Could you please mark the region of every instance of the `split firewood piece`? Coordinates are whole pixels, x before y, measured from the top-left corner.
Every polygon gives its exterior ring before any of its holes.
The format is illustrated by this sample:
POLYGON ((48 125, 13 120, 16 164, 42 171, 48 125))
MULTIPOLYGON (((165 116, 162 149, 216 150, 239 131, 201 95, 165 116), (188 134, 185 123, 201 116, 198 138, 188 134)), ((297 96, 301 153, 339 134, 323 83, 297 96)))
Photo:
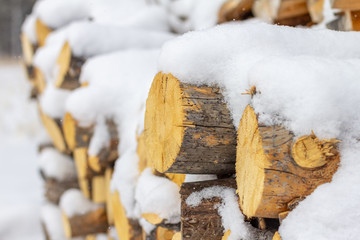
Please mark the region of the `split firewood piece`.
POLYGON ((121 202, 119 194, 116 190, 115 192, 112 193, 111 199, 114 215, 114 223, 116 230, 118 234, 118 238, 124 240, 141 240, 142 238, 142 229, 139 223, 136 219, 131 219, 127 217, 125 208, 124 207, 121 202))
POLYGON ((173 240, 173 238, 176 232, 175 230, 162 227, 159 226, 155 228, 150 234, 146 235, 145 234, 145 238, 143 237, 144 240, 173 240))
POLYGON ((82 195, 82 193, 75 189, 71 189, 64 193, 62 197, 60 202, 60 206, 62 211, 62 217, 65 235, 68 238, 76 237, 81 236, 86 236, 91 234, 102 233, 106 233, 108 228, 106 213, 104 205, 100 204, 96 204, 91 202, 82 195))
POLYGON ((331 0, 331 4, 332 8, 344 10, 360 10, 360 2, 356 0, 331 0))
POLYGON ((111 181, 114 169, 112 168, 107 168, 105 171, 105 186, 106 202, 106 206, 107 218, 108 218, 107 220, 109 224, 110 225, 114 225, 114 214, 111 199, 111 194, 112 196, 111 189, 111 181))
POLYGON ((88 159, 87 148, 76 148, 73 153, 77 171, 78 175, 78 180, 80 188, 84 195, 86 197, 96 203, 104 203, 106 200, 106 187, 105 189, 106 184, 104 172, 96 173, 89 168, 88 163, 88 159))
POLYGON ((34 70, 34 85, 37 91, 37 93, 41 95, 44 91, 46 87, 47 83, 46 82, 45 77, 41 70, 38 67, 34 67, 33 72, 34 70))
POLYGON ((279 219, 280 224, 281 224, 283 220, 287 217, 290 212, 291 211, 287 211, 279 213, 278 217, 279 219))
POLYGON ((40 19, 37 19, 35 25, 35 30, 37 38, 37 40, 39 47, 41 47, 45 45, 45 42, 47 37, 52 31, 49 27, 44 24, 40 19))
POLYGON ((301 25, 308 26, 317 23, 321 22, 323 18, 323 14, 322 12, 324 0, 285 0, 277 1, 259 0, 254 3, 253 11, 255 16, 280 25, 294 26, 301 25))
POLYGON ((236 189, 236 184, 235 179, 231 178, 229 179, 213 180, 209 181, 186 183, 183 184, 180 191, 181 197, 181 223, 182 227, 181 229, 182 233, 181 234, 183 239, 217 239, 221 240, 224 234, 224 228, 222 225, 222 220, 217 208, 218 205, 222 203, 222 198, 218 197, 214 197, 211 199, 203 199, 197 207, 193 207, 187 204, 187 200, 190 195, 195 192, 198 192, 206 188, 217 186, 226 187, 233 189, 236 189))
POLYGON ((56 149, 63 153, 70 153, 70 152, 65 141, 62 126, 62 120, 60 119, 54 119, 44 113, 41 109, 40 105, 39 104, 39 109, 40 117, 44 126, 52 141, 56 149))
POLYGON ((227 0, 222 6, 219 11, 218 18, 218 22, 221 23, 237 20, 243 20, 253 16, 251 9, 253 4, 255 0, 227 0))
POLYGON ((73 90, 81 86, 79 78, 81 73, 81 68, 85 61, 85 59, 77 57, 72 56, 71 48, 68 42, 65 42, 57 59, 58 72, 57 73, 57 78, 54 85, 58 88, 68 89, 69 90, 73 90))
POLYGON ((247 217, 251 217, 278 218, 279 213, 284 212, 289 210, 288 203, 297 198, 306 196, 310 194, 320 185, 331 181, 333 175, 337 170, 339 162, 339 154, 336 148, 337 140, 332 139, 328 140, 320 140, 313 134, 301 137, 295 141, 293 134, 282 126, 265 126, 260 124, 252 107, 247 106, 243 114, 238 131, 237 159, 236 168, 236 178, 238 190, 240 208, 247 217))
POLYGON ((33 59, 36 48, 31 42, 28 37, 25 33, 22 33, 21 36, 21 41, 23 57, 24 67, 25 65, 25 70, 27 77, 27 78, 30 82, 34 82, 35 80, 35 74, 33 64, 33 59))
POLYGON ((93 134, 93 132, 94 126, 92 125, 88 127, 84 127, 80 126, 78 122, 74 119, 70 113, 66 113, 64 117, 63 124, 62 126, 64 130, 64 136, 67 144, 70 150, 72 151, 76 148, 87 148, 89 145, 90 140, 93 134))
POLYGON ((155 77, 152 84, 146 104, 145 127, 146 148, 149 149, 147 158, 153 162, 151 164, 158 172, 200 174, 221 174, 234 173, 234 167, 236 143, 236 132, 228 109, 219 88, 215 87, 202 86, 198 86, 182 83, 171 74, 165 74, 160 72, 155 77))
MULTIPOLYGON (((108 138, 99 152, 95 155, 89 155, 89 165, 92 170, 96 172, 103 172, 105 169, 114 165, 115 160, 119 158, 118 152, 119 138, 118 134, 117 125, 112 119, 109 119, 105 121, 106 127, 105 129, 101 128, 96 128, 95 126, 94 134, 92 140, 96 141, 95 140, 96 131, 107 131, 108 138)), ((103 136, 103 133, 99 133, 102 134, 103 136)))

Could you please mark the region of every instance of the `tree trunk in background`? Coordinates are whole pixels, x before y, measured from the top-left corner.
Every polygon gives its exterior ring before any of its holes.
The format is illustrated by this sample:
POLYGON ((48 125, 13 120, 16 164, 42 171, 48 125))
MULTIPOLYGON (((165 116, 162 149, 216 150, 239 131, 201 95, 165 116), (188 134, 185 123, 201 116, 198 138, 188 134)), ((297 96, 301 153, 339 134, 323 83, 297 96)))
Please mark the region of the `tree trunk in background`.
POLYGON ((26 15, 30 13, 35 0, 0 0, 0 34, 1 38, 0 45, 0 58, 7 57, 13 57, 21 55, 20 33, 21 29, 21 25, 25 19, 26 15))

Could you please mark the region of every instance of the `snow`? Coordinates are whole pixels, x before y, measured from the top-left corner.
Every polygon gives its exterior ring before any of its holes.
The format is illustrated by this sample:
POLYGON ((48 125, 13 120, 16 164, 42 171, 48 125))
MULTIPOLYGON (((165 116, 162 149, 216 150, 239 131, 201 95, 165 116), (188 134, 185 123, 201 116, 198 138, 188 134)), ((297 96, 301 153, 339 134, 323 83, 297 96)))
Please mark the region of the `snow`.
POLYGON ((144 213, 151 213, 156 214, 162 219, 166 220, 166 223, 176 223, 180 222, 180 218, 181 202, 179 191, 180 191, 179 187, 173 182, 166 178, 153 175, 150 168, 146 168, 142 173, 138 180, 135 195, 135 199, 140 212, 140 215, 144 213))
POLYGON ((68 218, 70 218, 73 216, 86 214, 86 213, 97 210, 101 207, 101 204, 97 204, 92 202, 84 196, 80 190, 78 189, 69 189, 61 196, 60 203, 59 205, 61 209, 65 213, 68 218))
POLYGON ((74 161, 70 157, 66 155, 61 153, 53 148, 46 148, 40 153, 39 158, 39 167, 44 173, 46 177, 54 178, 59 181, 63 181, 67 180, 76 179, 77 177, 76 169, 74 161))
POLYGON ((191 207, 195 207, 200 205, 203 199, 212 199, 213 197, 217 197, 222 198, 222 203, 214 207, 218 209, 218 212, 222 219, 222 225, 224 228, 224 234, 227 230, 231 230, 231 234, 228 238, 229 240, 246 239, 253 239, 251 233, 251 224, 245 223, 244 218, 239 208, 238 201, 236 196, 235 189, 230 188, 226 187, 214 186, 213 187, 205 188, 202 190, 197 192, 193 192, 186 200, 186 204, 191 207))
POLYGON ((193 182, 204 181, 213 180, 217 179, 217 175, 203 174, 186 174, 185 179, 184 183, 185 182, 193 182))
POLYGON ((33 10, 33 14, 43 22, 44 24, 53 29, 57 29, 66 25, 73 21, 89 18, 90 14, 90 10, 88 1, 84 0, 40 0, 35 3, 33 10))
POLYGON ((37 41, 36 30, 35 31, 36 16, 33 14, 31 14, 26 17, 22 26, 21 31, 26 34, 30 41, 33 45, 36 45, 37 41))
POLYGON ((42 222, 46 227, 46 229, 49 235, 52 240, 61 240, 66 239, 64 232, 62 220, 62 217, 60 208, 56 205, 49 203, 47 203, 41 207, 41 218, 42 222))
POLYGON ((270 25, 263 23, 231 23, 222 25, 203 31, 191 32, 164 44, 159 59, 159 70, 167 73, 171 73, 183 82, 200 85, 205 84, 218 85, 224 89, 223 93, 231 111, 235 126, 238 126, 244 108, 250 101, 250 96, 241 96, 249 87, 248 74, 256 63, 265 58, 277 56, 299 56, 303 55, 342 59, 353 58, 360 56, 360 49, 357 43, 360 38, 360 33, 352 32, 338 32, 327 30, 317 30, 285 27, 270 25))
POLYGON ((164 42, 173 38, 175 35, 168 33, 143 29, 138 29, 131 27, 96 23, 87 21, 80 21, 69 25, 51 33, 47 39, 45 46, 41 48, 35 53, 34 60, 34 66, 38 67, 45 76, 46 81, 50 82, 54 82, 57 76, 57 72, 58 68, 56 62, 62 48, 66 41, 69 42, 73 56, 88 58, 99 55, 130 48, 140 48, 144 49, 149 48, 160 48, 164 42))
POLYGON ((57 88, 52 84, 47 84, 45 90, 40 97, 40 102, 41 110, 47 115, 55 119, 62 119, 65 114, 65 104, 66 100, 70 94, 71 92, 70 90, 66 90, 58 88, 57 88))
POLYGON ((359 123, 360 115, 358 73, 360 66, 360 48, 358 44, 360 33, 352 32, 346 33, 327 30, 289 28, 256 23, 222 25, 205 31, 189 33, 165 44, 160 55, 159 70, 167 73, 171 73, 183 82, 199 85, 203 84, 220 86, 230 109, 236 128, 238 126, 244 107, 248 104, 252 105, 259 117, 259 122, 270 125, 275 124, 283 125, 295 133, 296 137, 311 134, 311 130, 320 138, 337 138, 342 141, 340 146, 341 164, 331 183, 320 186, 297 207, 284 221, 280 228, 280 234, 283 240, 311 239, 356 239, 360 234, 358 220, 359 216, 360 196, 357 190, 360 180, 357 173, 360 169, 360 163, 357 158, 359 151, 359 123), (255 85, 258 93, 253 96, 240 95, 255 85))
POLYGON ((35 103, 29 101, 28 95, 30 91, 30 85, 25 77, 22 67, 18 62, 0 61, 0 134, 0 160, 2 167, 0 171, 0 233, 1 239, 22 240, 22 239, 37 240, 43 239, 40 221, 40 206, 42 199, 42 182, 36 165, 37 161, 36 144, 37 133, 41 127, 38 120, 35 103))
POLYGON ((90 141, 88 152, 89 156, 94 156, 98 154, 102 148, 109 147, 110 143, 110 135, 104 118, 99 117, 96 121, 96 124, 94 128, 94 132, 92 137, 90 141))

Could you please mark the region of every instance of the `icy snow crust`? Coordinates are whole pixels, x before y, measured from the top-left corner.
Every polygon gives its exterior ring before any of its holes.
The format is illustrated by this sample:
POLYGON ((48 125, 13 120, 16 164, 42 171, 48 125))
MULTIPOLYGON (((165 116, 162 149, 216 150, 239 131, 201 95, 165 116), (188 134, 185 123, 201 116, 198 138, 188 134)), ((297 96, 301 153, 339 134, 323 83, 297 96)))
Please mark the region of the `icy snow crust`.
POLYGON ((233 117, 234 124, 237 128, 243 111, 247 104, 251 104, 259 115, 259 121, 265 124, 281 124, 294 132, 296 136, 307 135, 313 130, 319 138, 337 138, 343 141, 340 146, 341 164, 331 183, 320 186, 295 209, 284 221, 279 230, 283 240, 356 239, 360 234, 359 216, 360 202, 359 186, 360 182, 360 162, 358 158, 360 150, 359 138, 360 140, 360 87, 358 74, 360 67, 360 33, 352 32, 338 32, 327 30, 300 29, 263 24, 227 24, 203 31, 189 33, 165 44, 160 55, 159 70, 167 73, 171 73, 181 81, 198 85, 217 85, 221 87, 233 117), (255 85, 259 93, 252 98, 248 95, 240 95, 255 85))

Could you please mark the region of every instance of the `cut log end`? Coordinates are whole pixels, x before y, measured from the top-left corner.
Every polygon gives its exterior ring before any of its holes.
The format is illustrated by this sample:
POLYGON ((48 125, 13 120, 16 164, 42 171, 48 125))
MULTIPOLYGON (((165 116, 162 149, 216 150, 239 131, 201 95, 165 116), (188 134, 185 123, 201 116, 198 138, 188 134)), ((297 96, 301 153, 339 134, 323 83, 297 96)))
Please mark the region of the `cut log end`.
POLYGON ((174 234, 172 240, 181 240, 182 239, 181 232, 178 232, 174 234))
POLYGON ((154 225, 157 225, 164 221, 163 220, 159 215, 152 213, 144 213, 140 216, 143 218, 148 222, 154 225))
POLYGON ((218 87, 198 86, 182 83, 171 74, 158 73, 155 77, 152 84, 146 104, 145 127, 146 148, 151 150, 147 158, 151 161, 151 165, 159 172, 175 173, 206 174, 221 174, 234 173, 236 134, 229 111, 223 100, 223 96, 218 87))
POLYGON ((45 45, 46 39, 48 35, 53 31, 48 27, 39 19, 37 19, 35 24, 35 28, 38 44, 41 47, 45 45))
POLYGON ((180 84, 178 80, 171 75, 166 75, 159 72, 155 77, 149 95, 146 106, 146 114, 147 116, 145 120, 147 138, 146 139, 146 144, 148 149, 152 149, 150 158, 155 169, 160 172, 164 172, 168 170, 174 162, 176 157, 179 153, 184 135, 184 129, 182 120, 184 119, 184 111, 182 107, 181 100, 180 84))
POLYGON ((300 166, 306 168, 315 168, 323 166, 329 161, 338 155, 338 153, 335 146, 338 141, 335 139, 326 140, 320 141, 316 136, 312 134, 312 135, 303 136, 298 139, 294 144, 292 151, 292 155, 296 163, 300 166))
POLYGON ((278 218, 279 213, 291 210, 288 204, 292 201, 306 196, 310 194, 320 185, 331 181, 333 174, 337 171, 339 160, 339 156, 335 145, 338 141, 334 139, 320 141, 313 135, 301 137, 294 145, 292 150, 292 144, 294 140, 294 135, 288 130, 282 126, 264 126, 259 124, 254 110, 248 105, 243 114, 238 131, 237 161, 236 164, 236 178, 238 190, 240 208, 247 217, 278 218), (293 155, 296 159, 295 161, 290 153, 293 149, 293 155))
POLYGON ((281 240, 281 238, 278 232, 275 232, 275 233, 272 240, 281 240))
POLYGON ((266 159, 262 145, 257 122, 256 114, 250 106, 247 106, 243 114, 238 132, 238 140, 236 170, 236 176, 239 199, 239 202, 242 210, 246 216, 251 217, 256 216, 256 210, 262 199, 262 194, 264 187, 264 183, 265 175, 263 170, 266 159), (253 190, 257 188, 257 192, 253 190), (254 136, 251 139, 250 136, 254 136))

